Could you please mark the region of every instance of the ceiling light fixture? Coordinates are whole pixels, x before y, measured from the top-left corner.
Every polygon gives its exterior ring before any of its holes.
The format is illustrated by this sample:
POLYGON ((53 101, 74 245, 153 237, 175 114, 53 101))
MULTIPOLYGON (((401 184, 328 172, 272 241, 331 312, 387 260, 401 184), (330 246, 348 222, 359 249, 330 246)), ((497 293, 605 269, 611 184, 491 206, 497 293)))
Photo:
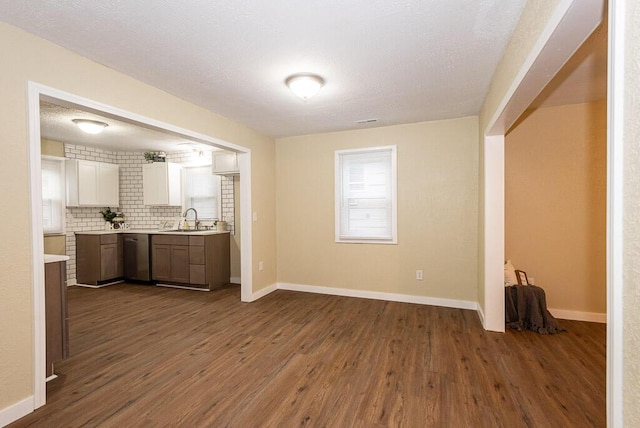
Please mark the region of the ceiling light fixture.
POLYGON ((308 73, 299 73, 288 77, 285 81, 286 84, 294 94, 304 100, 308 99, 315 95, 321 89, 325 82, 323 78, 317 75, 308 73))
POLYGON ((97 134, 103 131, 109 124, 102 122, 93 120, 83 119, 74 119, 72 120, 83 132, 91 134, 97 134))

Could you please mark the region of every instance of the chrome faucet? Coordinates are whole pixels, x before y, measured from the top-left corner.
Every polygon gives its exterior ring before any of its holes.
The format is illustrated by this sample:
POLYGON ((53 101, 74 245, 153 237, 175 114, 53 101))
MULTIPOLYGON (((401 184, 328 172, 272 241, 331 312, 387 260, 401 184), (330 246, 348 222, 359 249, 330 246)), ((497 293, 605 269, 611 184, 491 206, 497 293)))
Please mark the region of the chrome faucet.
POLYGON ((199 230, 200 220, 199 222, 197 210, 194 208, 188 208, 183 214, 183 216, 185 219, 186 220, 187 215, 189 211, 193 211, 195 215, 195 230, 199 230))

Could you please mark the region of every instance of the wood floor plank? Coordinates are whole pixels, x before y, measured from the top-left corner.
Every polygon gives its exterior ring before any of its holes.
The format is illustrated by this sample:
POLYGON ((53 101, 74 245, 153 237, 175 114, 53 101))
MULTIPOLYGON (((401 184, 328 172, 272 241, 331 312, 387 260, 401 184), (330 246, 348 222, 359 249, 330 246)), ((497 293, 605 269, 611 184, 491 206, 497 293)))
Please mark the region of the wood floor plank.
POLYGON ((482 427, 605 427, 606 325, 561 320, 568 332, 556 335, 540 335, 530 332, 484 332, 474 311, 277 290, 252 304, 240 303, 238 287, 229 287, 206 293, 121 283, 101 289, 69 288, 70 357, 55 367, 59 378, 47 384, 47 405, 11 425, 15 427, 107 427, 222 426, 415 427, 467 426, 482 427))

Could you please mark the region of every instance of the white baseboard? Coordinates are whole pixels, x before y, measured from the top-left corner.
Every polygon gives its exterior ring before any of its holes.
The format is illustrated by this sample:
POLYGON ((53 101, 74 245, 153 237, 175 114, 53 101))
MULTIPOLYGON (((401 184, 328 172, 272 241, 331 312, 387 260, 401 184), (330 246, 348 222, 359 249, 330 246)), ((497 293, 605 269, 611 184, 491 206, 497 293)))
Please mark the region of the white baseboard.
POLYGON ((230 283, 235 284, 241 284, 241 277, 230 277, 230 283))
POLYGON ((486 320, 484 312, 480 304, 478 302, 477 307, 477 313, 479 317, 481 324, 485 330, 487 330, 486 325, 486 320))
POLYGON ((75 279, 71 279, 67 281, 67 287, 69 287, 77 285, 77 280, 75 279))
POLYGON ((307 285, 286 283, 278 283, 277 288, 284 290, 305 292, 340 296, 362 298, 408 303, 446 307, 462 309, 477 310, 478 306, 476 302, 433 297, 408 295, 402 294, 348 289, 329 287, 307 285))
POLYGON ((76 286, 88 288, 92 288, 96 289, 106 287, 112 285, 125 282, 123 281, 125 280, 117 280, 115 281, 98 285, 84 284, 75 282, 77 283, 73 284, 76 286))
POLYGON ((607 317, 606 313, 601 313, 587 312, 549 308, 549 310, 555 318, 562 319, 580 321, 594 322, 599 323, 607 323, 607 317))
POLYGON ((34 397, 30 396, 10 406, 0 410, 0 427, 4 427, 34 411, 34 397))
POLYGON ((194 287, 182 286, 171 284, 166 284, 158 283, 154 286, 168 288, 183 289, 195 291, 209 292, 210 290, 207 288, 200 288, 194 287))
POLYGON ((274 291, 278 289, 277 285, 279 285, 275 283, 273 284, 268 286, 254 293, 252 293, 251 300, 250 299, 251 302, 259 299, 274 291))

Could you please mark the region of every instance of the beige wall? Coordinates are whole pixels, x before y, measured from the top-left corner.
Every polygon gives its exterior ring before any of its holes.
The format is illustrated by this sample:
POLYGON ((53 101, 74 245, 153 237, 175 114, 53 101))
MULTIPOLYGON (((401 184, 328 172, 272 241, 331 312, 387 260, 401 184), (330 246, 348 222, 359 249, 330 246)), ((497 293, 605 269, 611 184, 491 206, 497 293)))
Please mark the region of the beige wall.
POLYGON ((506 136, 505 151, 505 258, 511 259, 516 268, 526 271, 546 291, 549 308, 585 312, 606 313, 606 154, 607 120, 606 101, 593 103, 544 108, 531 112, 506 136))
POLYGON ((477 255, 477 116, 461 119, 276 139, 278 282, 476 301, 477 255), (398 245, 340 244, 334 242, 334 150, 387 145, 397 144, 398 168, 398 245), (424 269, 424 281, 415 281, 415 269, 424 269))
MULTIPOLYGON (((65 235, 44 235, 44 254, 53 254, 66 255, 66 239, 65 235)), ((41 154, 53 156, 64 157, 64 143, 45 139, 41 139, 41 154)))
POLYGON ((625 46, 626 65, 624 82, 625 94, 624 131, 625 150, 624 177, 624 279, 624 308, 622 308, 624 320, 623 327, 624 366, 624 422, 626 427, 640 427, 640 357, 640 271, 640 120, 640 61, 640 24, 640 0, 627 0, 625 46))
POLYGON ((41 141, 41 154, 44 155, 56 156, 61 157, 65 157, 64 146, 62 142, 45 139, 43 138, 41 141))
POLYGON ((33 394, 33 350, 31 238, 30 233, 30 216, 28 164, 27 84, 29 80, 106 104, 247 147, 252 150, 252 209, 260 214, 253 228, 253 260, 264 260, 266 268, 261 272, 253 266, 253 289, 256 291, 275 283, 275 147, 272 139, 260 135, 245 127, 171 95, 6 24, 0 22, 0 48, 5 66, 0 72, 0 116, 4 118, 0 134, 5 155, 0 160, 0 194, 12 203, 0 208, 1 218, 11 218, 12 222, 1 222, 0 268, 3 273, 0 279, 0 390, 0 410, 33 394))
POLYGON ((44 254, 51 254, 66 255, 66 237, 63 235, 52 235, 44 237, 44 254))

